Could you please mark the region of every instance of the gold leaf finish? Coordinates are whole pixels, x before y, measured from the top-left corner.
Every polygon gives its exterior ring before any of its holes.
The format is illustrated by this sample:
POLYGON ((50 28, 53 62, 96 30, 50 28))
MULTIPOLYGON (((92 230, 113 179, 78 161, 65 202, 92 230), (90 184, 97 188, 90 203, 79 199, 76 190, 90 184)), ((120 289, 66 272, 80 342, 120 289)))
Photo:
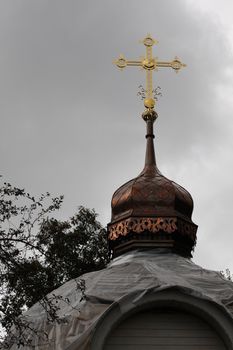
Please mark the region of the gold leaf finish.
POLYGON ((113 62, 117 67, 121 69, 121 70, 127 66, 136 66, 140 67, 146 71, 146 91, 145 89, 146 95, 144 101, 144 106, 146 107, 146 111, 150 111, 154 109, 155 103, 153 96, 153 74, 152 76, 153 71, 157 71, 161 67, 165 67, 172 68, 177 73, 182 67, 186 67, 186 65, 180 61, 177 57, 171 61, 158 61, 157 57, 153 57, 152 47, 159 42, 152 38, 149 33, 143 40, 142 42, 146 48, 146 55, 139 60, 128 60, 121 54, 118 59, 113 62), (148 105, 148 100, 150 102, 148 105))

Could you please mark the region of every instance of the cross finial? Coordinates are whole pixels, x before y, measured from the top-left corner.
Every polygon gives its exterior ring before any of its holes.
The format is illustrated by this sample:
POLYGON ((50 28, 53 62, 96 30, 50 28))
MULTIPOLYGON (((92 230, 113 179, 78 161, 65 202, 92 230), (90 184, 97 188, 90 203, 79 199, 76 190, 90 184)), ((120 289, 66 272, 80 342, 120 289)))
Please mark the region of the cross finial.
POLYGON ((155 100, 153 97, 153 89, 152 74, 154 70, 158 70, 159 67, 169 67, 175 70, 176 74, 181 68, 186 66, 176 56, 171 62, 161 61, 156 57, 153 57, 152 49, 153 45, 159 43, 154 39, 153 39, 149 33, 142 41, 146 48, 146 55, 139 60, 128 60, 121 54, 118 59, 113 62, 121 69, 125 68, 127 66, 138 66, 143 68, 146 72, 146 88, 145 92, 146 92, 144 100, 144 106, 146 107, 146 111, 143 113, 143 117, 151 115, 155 115, 154 107, 155 105, 155 100))

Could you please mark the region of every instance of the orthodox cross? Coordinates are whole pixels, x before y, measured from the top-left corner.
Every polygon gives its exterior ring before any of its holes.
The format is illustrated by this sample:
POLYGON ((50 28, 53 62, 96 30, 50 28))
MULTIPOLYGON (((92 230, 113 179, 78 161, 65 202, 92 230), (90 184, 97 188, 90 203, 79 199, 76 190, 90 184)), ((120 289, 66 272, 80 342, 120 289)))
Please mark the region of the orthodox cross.
POLYGON ((183 67, 187 66, 181 62, 176 56, 173 61, 168 62, 164 61, 159 61, 157 57, 153 57, 152 50, 153 45, 159 43, 155 40, 148 34, 142 42, 146 48, 146 56, 142 57, 141 60, 128 60, 121 54, 118 59, 113 62, 121 69, 125 68, 127 66, 138 66, 146 70, 146 86, 144 102, 145 107, 150 110, 153 110, 155 104, 155 100, 153 95, 155 90, 153 90, 152 74, 155 69, 157 71, 159 67, 169 67, 173 69, 177 72, 183 67))

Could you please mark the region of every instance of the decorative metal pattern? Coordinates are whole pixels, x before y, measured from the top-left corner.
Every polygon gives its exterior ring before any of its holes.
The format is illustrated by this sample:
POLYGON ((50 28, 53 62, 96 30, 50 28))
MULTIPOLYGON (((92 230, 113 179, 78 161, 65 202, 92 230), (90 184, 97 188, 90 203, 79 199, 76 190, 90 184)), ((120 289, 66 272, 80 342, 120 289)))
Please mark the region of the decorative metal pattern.
POLYGON ((121 236, 126 236, 130 232, 141 233, 147 230, 151 232, 157 232, 161 230, 168 233, 171 233, 177 230, 177 218, 130 218, 119 222, 115 224, 109 224, 109 240, 115 240, 121 236))
POLYGON ((161 231, 168 233, 173 233, 177 231, 181 234, 187 236, 194 241, 196 240, 196 236, 197 226, 194 224, 175 217, 165 217, 167 218, 162 217, 152 218, 146 217, 144 218, 129 218, 121 221, 114 224, 109 224, 109 237, 108 235, 109 240, 115 240, 122 236, 126 236, 130 232, 141 233, 147 231, 155 233, 161 231))

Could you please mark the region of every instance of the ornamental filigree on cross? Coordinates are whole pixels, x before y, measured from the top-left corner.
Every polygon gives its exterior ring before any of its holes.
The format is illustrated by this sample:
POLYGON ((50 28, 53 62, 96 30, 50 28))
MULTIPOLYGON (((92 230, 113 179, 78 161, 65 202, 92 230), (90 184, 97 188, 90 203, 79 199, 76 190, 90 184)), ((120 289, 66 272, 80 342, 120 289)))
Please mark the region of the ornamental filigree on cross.
POLYGON ((142 42, 146 48, 146 55, 139 60, 128 60, 121 54, 118 59, 113 62, 122 70, 127 66, 136 66, 140 67, 146 71, 146 89, 144 89, 144 95, 140 94, 144 100, 144 105, 146 108, 146 112, 154 111, 156 96, 154 99, 154 94, 157 89, 153 89, 153 74, 152 76, 153 71, 157 71, 161 67, 168 67, 173 69, 177 73, 182 67, 186 67, 185 63, 184 65, 176 56, 171 62, 164 61, 160 61, 157 57, 153 57, 152 49, 153 45, 159 43, 152 38, 149 33, 142 42))

